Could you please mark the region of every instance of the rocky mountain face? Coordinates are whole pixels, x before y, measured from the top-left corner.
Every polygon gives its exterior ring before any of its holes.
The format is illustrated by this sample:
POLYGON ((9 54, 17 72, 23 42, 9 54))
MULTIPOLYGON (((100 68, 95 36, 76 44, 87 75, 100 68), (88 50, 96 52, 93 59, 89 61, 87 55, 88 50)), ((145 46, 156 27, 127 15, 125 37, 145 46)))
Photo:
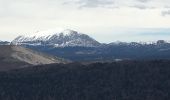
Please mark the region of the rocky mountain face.
POLYGON ((51 56, 49 56, 49 55, 34 51, 33 50, 18 46, 6 45, 1 45, 0 48, 1 52, 0 53, 0 71, 2 70, 6 70, 19 68, 26 67, 30 65, 39 65, 43 64, 60 63, 66 63, 66 61, 60 58, 55 57, 51 56))
POLYGON ((72 46, 72 47, 76 46, 89 47, 95 47, 100 45, 100 43, 95 40, 87 35, 85 34, 79 33, 79 32, 67 29, 68 30, 65 30, 60 32, 50 31, 38 32, 33 35, 29 36, 20 36, 13 40, 12 43, 12 44, 19 45, 35 45, 33 46, 38 45, 51 45, 57 47, 67 47, 72 46))

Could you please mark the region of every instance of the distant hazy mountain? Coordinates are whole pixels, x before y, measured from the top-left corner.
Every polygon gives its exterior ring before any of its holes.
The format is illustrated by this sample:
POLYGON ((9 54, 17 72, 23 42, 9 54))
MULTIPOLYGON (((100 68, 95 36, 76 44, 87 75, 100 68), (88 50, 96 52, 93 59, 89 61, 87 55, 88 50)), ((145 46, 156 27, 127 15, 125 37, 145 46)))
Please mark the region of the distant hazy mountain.
POLYGON ((62 47, 75 46, 92 47, 98 46, 101 44, 95 40, 87 35, 85 34, 79 33, 79 32, 67 29, 66 30, 58 32, 59 31, 49 31, 37 32, 34 34, 30 36, 20 36, 13 40, 12 43, 12 44, 21 45, 52 45, 56 47, 62 47))
POLYGON ((1 44, 0 48, 1 52, 0 50, 0 70, 6 70, 18 68, 25 67, 29 65, 39 65, 43 64, 60 63, 65 63, 65 61, 63 59, 51 56, 38 52, 34 51, 30 49, 25 48, 18 46, 7 45, 3 46, 1 44))
POLYGON ((5 41, 1 41, 0 39, 0 45, 9 45, 10 43, 11 42, 5 41))

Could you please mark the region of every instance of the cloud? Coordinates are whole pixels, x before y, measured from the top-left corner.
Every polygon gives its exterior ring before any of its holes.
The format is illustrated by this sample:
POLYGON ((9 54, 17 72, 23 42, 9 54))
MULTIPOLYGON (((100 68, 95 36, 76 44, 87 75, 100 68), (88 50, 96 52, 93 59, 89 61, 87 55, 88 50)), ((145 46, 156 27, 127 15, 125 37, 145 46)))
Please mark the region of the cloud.
POLYGON ((136 0, 143 3, 145 3, 150 1, 152 0, 136 0))
POLYGON ((75 4, 75 5, 79 7, 77 8, 115 8, 128 7, 132 8, 145 9, 151 9, 162 8, 169 7, 170 1, 168 0, 65 0, 65 3, 63 4, 75 4))
POLYGON ((114 5, 114 1, 112 0, 85 0, 81 1, 81 0, 77 2, 75 2, 81 6, 79 7, 91 7, 89 8, 94 7, 106 7, 113 6, 114 5))
MULTIPOLYGON (((80 32, 89 33, 90 36, 93 36, 103 41, 113 40, 119 39, 126 40, 130 33, 126 31, 123 35, 118 35, 124 32, 122 32, 111 30, 115 28, 120 27, 120 31, 125 29, 121 27, 144 28, 170 28, 170 18, 168 15, 170 15, 170 0, 0 0, 0 28, 1 26, 0 35, 0 39, 5 39, 12 40, 16 36, 20 34, 32 33, 38 30, 47 30, 52 28, 61 27, 73 29, 80 31, 80 32), (120 9, 114 9, 115 7, 120 9), (83 8, 80 11, 79 8, 83 8), (125 38, 119 38, 123 36, 125 38), (10 35, 12 33, 15 35, 10 35), (167 16, 169 17, 163 17, 167 16)), ((170 38, 165 35, 164 37, 170 38)), ((152 35, 152 37, 154 36, 156 35, 152 35)), ((162 33, 163 31, 159 32, 162 33)), ((140 38, 137 39, 140 40, 140 38)), ((144 36, 147 37, 149 36, 144 36)))
POLYGON ((75 4, 76 5, 80 8, 92 8, 105 7, 103 8, 113 7, 114 5, 114 0, 70 0, 72 1, 65 0, 67 1, 63 3, 66 4, 75 4))
POLYGON ((162 11, 162 16, 166 16, 169 15, 170 17, 170 10, 165 10, 167 11, 162 11))
POLYGON ((152 6, 149 7, 145 5, 132 5, 134 6, 128 6, 132 8, 142 9, 140 10, 151 9, 155 9, 155 7, 150 7, 152 6))

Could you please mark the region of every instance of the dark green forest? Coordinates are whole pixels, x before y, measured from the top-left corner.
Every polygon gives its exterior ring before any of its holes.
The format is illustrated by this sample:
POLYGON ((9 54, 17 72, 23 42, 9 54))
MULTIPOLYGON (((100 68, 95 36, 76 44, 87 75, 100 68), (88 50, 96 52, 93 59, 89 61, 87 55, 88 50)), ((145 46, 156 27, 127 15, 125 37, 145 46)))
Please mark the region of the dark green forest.
POLYGON ((42 65, 5 72, 0 72, 0 100, 170 100, 170 60, 155 60, 153 61, 126 61, 107 63, 79 64, 81 63, 61 64, 42 65))

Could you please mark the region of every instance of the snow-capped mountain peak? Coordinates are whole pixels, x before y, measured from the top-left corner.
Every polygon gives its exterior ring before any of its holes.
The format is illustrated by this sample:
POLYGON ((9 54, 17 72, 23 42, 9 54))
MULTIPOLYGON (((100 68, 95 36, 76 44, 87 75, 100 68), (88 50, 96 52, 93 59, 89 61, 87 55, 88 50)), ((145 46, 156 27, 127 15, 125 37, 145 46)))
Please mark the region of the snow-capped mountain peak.
POLYGON ((100 43, 95 40, 87 35, 85 34, 80 33, 76 31, 68 29, 62 30, 64 29, 59 29, 61 30, 51 30, 43 31, 39 32, 39 31, 34 33, 33 35, 29 35, 21 36, 18 37, 12 41, 12 44, 23 45, 23 44, 28 45, 52 45, 65 47, 66 46, 80 46, 91 47, 98 46, 100 43))

